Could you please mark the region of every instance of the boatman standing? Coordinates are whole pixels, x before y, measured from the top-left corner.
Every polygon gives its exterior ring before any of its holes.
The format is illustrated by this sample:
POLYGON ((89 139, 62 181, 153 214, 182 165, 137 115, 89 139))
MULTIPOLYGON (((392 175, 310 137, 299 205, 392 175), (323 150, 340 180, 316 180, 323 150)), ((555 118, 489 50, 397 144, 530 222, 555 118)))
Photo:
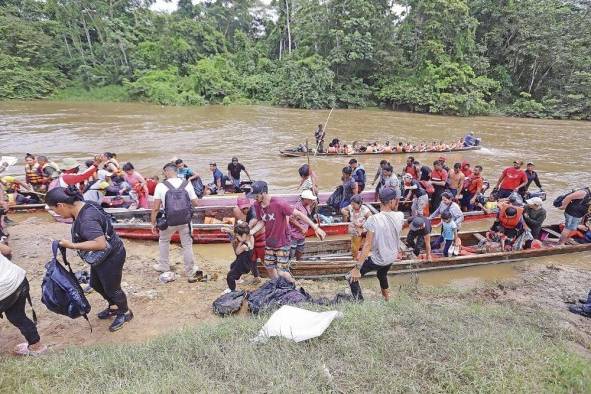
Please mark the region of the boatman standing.
POLYGON ((325 132, 322 124, 319 124, 317 129, 314 134, 315 136, 317 151, 319 153, 323 152, 323 145, 325 137, 325 132))

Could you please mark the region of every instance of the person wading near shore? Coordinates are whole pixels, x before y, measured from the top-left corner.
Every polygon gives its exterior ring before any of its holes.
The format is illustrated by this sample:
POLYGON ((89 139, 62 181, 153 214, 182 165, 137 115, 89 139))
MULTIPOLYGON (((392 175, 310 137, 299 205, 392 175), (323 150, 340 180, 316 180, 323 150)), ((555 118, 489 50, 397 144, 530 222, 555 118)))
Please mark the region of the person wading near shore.
POLYGON ((379 193, 381 208, 379 213, 368 218, 364 225, 367 235, 362 250, 357 259, 357 264, 348 275, 348 279, 353 297, 359 300, 363 300, 359 279, 371 271, 377 271, 377 275, 384 300, 388 301, 390 296, 387 274, 392 264, 399 259, 399 254, 401 242, 402 229, 404 222, 404 214, 397 211, 400 194, 392 188, 382 188, 379 193))
POLYGON ((189 283, 195 282, 201 278, 204 273, 195 265, 192 247, 193 240, 191 224, 192 206, 198 206, 198 199, 193 188, 187 179, 178 178, 176 164, 168 163, 163 167, 166 180, 156 186, 151 216, 152 233, 159 236, 159 262, 152 267, 159 272, 165 272, 170 271, 169 257, 170 249, 170 241, 173 234, 178 232, 182 248, 185 272, 189 283))
POLYGON ((8 258, 10 254, 10 248, 0 243, 0 286, 0 317, 4 314, 9 322, 18 329, 25 338, 26 342, 18 344, 13 351, 17 355, 38 355, 47 351, 47 346, 42 343, 36 326, 36 317, 33 313, 33 321, 28 318, 25 312, 26 301, 30 302, 29 287, 29 283, 26 277, 26 272, 21 268, 11 262, 8 258))
POLYGON ((513 192, 517 192, 528 183, 528 178, 525 172, 521 168, 524 163, 520 160, 515 160, 512 167, 505 168, 502 173, 494 189, 498 189, 497 198, 500 199, 508 198, 513 192))
POLYGON ((268 193, 268 187, 266 182, 262 181, 258 181, 253 184, 250 192, 247 197, 255 200, 254 208, 255 208, 257 222, 251 230, 251 234, 255 234, 264 227, 265 228, 266 240, 264 265, 267 270, 268 276, 272 279, 281 276, 294 283, 295 281, 289 271, 290 252, 291 250, 290 231, 288 219, 292 216, 304 222, 313 229, 318 238, 322 240, 327 236, 324 231, 305 214, 297 210, 295 210, 288 204, 280 199, 272 197, 268 193))
POLYGON ((75 187, 71 186, 67 188, 53 188, 46 196, 46 204, 63 218, 74 219, 71 230, 72 240, 63 239, 59 241, 60 247, 76 250, 81 259, 90 265, 90 286, 108 302, 108 307, 97 315, 99 319, 107 319, 116 316, 109 329, 112 333, 122 328, 125 323, 133 320, 133 313, 128 307, 127 297, 121 287, 122 273, 126 257, 126 251, 123 243, 114 230, 109 217, 98 204, 83 201, 80 193, 75 187), (114 305, 118 309, 111 309, 114 305))

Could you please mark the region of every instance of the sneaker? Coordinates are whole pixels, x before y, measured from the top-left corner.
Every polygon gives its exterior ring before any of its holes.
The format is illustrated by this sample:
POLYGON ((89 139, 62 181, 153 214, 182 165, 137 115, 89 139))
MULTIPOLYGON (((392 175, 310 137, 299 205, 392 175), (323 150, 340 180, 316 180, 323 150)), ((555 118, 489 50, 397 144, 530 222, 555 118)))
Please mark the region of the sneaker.
POLYGON ((168 271, 170 270, 163 267, 159 264, 154 264, 153 267, 154 270, 158 272, 163 273, 168 271))
POLYGON ((130 321, 132 320, 134 316, 131 310, 127 310, 129 311, 124 314, 121 314, 117 315, 117 316, 109 328, 110 332, 114 332, 122 328, 125 323, 130 321))
POLYGON ((194 270, 193 273, 188 276, 188 282, 190 283, 194 283, 203 279, 203 271, 199 270, 194 270))
POLYGON ((118 310, 116 309, 112 309, 109 307, 106 308, 106 309, 98 313, 97 316, 99 319, 104 320, 117 315, 118 310))
POLYGON ((221 294, 222 296, 224 295, 232 292, 233 291, 228 288, 224 290, 221 294))
POLYGON ((586 312, 581 306, 573 305, 572 305, 568 308, 570 312, 576 314, 586 317, 591 318, 591 313, 586 312))
POLYGON ((19 344, 15 347, 14 353, 17 355, 22 356, 38 356, 46 352, 48 349, 46 345, 42 345, 41 347, 35 350, 31 348, 27 342, 19 344))

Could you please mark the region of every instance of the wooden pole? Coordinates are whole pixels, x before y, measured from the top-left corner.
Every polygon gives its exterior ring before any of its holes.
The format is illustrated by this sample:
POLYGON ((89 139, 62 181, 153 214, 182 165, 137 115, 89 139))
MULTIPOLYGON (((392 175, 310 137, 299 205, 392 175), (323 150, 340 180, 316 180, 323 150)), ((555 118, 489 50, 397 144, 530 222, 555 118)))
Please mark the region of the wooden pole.
MULTIPOLYGON (((324 134, 326 134, 326 130, 328 122, 332 113, 334 109, 334 107, 332 107, 326 120, 324 126, 323 130, 324 134)), ((320 143, 323 140, 320 140, 317 145, 316 148, 314 155, 315 157, 317 153, 320 143)))

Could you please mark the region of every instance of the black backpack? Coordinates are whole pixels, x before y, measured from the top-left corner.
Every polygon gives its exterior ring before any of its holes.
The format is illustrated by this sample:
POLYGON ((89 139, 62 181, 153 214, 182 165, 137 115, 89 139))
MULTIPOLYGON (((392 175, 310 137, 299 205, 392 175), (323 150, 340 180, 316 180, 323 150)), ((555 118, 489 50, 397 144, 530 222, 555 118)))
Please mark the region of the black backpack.
POLYGON ((52 259, 45 266, 46 272, 41 285, 42 291, 41 301, 51 311, 74 319, 82 316, 88 321, 87 315, 90 311, 91 307, 81 287, 66 258, 66 253, 64 248, 59 248, 59 241, 53 241, 52 246, 52 259), (67 269, 58 262, 57 255, 58 249, 60 250, 64 264, 69 268, 67 269))
POLYGON ((343 200, 344 190, 343 186, 341 185, 336 188, 336 189, 330 196, 325 204, 337 210, 337 212, 339 211, 341 202, 343 200))
POLYGON ((165 205, 164 210, 167 226, 175 226, 189 224, 191 223, 193 212, 191 200, 185 186, 189 185, 187 180, 183 180, 179 188, 175 188, 169 181, 164 181, 163 183, 168 189, 165 195, 165 205))

